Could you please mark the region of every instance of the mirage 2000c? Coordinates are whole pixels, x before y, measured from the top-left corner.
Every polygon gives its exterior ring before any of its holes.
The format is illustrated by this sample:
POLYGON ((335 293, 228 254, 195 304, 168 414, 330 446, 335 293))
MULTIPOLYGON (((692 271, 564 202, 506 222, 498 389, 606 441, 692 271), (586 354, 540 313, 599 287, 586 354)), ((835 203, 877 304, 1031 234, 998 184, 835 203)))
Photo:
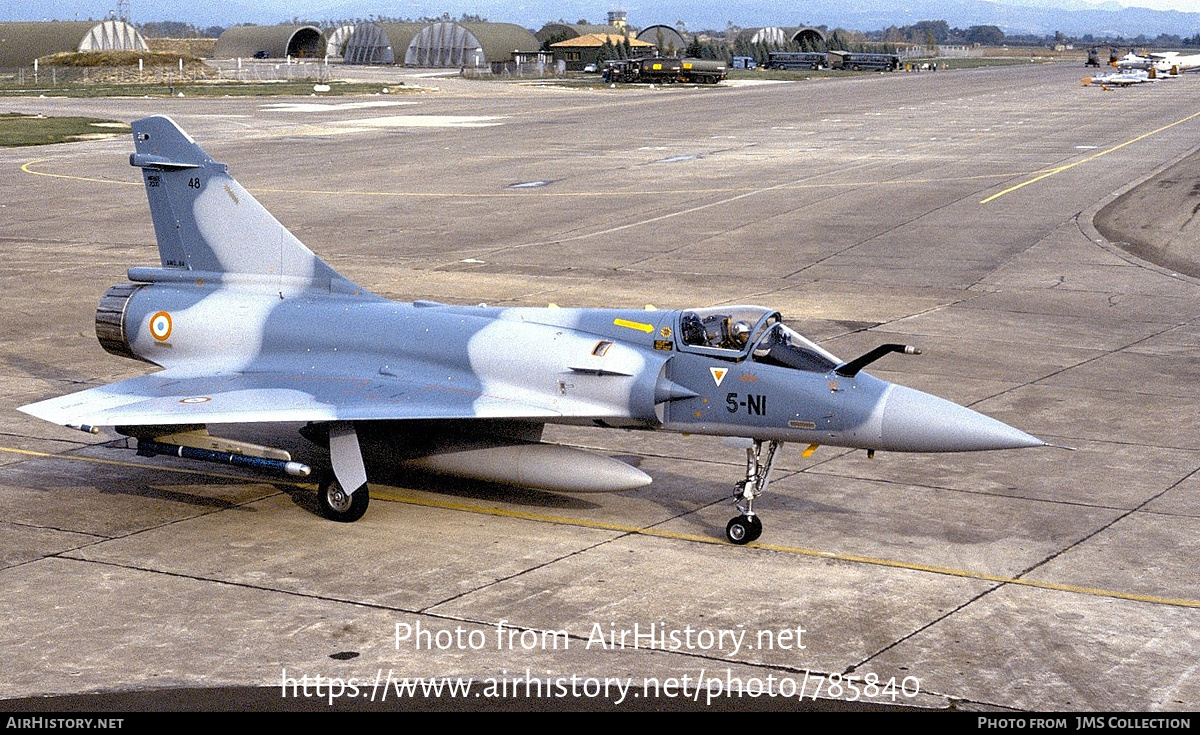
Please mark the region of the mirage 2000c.
POLYGON ((102 297, 96 317, 96 336, 108 352, 158 365, 161 371, 25 406, 20 410, 51 422, 95 432, 102 428, 136 439, 141 455, 169 454, 307 477, 311 470, 281 449, 209 434, 210 427, 249 423, 297 423, 303 436, 329 448, 331 469, 319 471, 319 507, 335 521, 357 521, 368 508, 367 472, 361 447, 368 441, 388 445, 401 467, 561 492, 623 491, 648 485, 652 478, 626 463, 583 449, 540 442, 548 423, 732 437, 744 443, 748 469, 733 491, 739 512, 725 531, 732 543, 750 543, 763 531, 753 503, 766 488, 779 448, 787 442, 901 452, 953 452, 1046 446, 1029 434, 951 402, 870 376, 862 368, 890 352, 916 352, 905 345, 884 345, 850 361, 842 361, 789 328, 776 310, 751 305, 677 310, 518 308, 392 302, 355 285, 313 254, 168 117, 150 117, 133 123, 135 150, 129 161, 143 173, 161 261, 160 267, 135 267, 102 297))

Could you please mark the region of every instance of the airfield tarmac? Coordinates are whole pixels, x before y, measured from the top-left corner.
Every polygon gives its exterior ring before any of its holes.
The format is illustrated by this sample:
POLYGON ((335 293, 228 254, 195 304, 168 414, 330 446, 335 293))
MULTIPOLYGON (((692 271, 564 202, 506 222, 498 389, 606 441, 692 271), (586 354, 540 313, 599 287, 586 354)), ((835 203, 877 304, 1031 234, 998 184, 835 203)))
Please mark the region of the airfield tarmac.
POLYGON ((147 459, 83 433, 42 423, 14 410, 25 403, 142 373, 148 366, 105 354, 92 334, 96 300, 132 266, 158 263, 146 201, 127 138, 0 151, 0 340, 0 651, 0 697, 207 687, 279 687, 285 678, 473 677, 472 707, 490 678, 581 683, 585 701, 610 709, 636 708, 646 678, 677 684, 659 703, 706 702, 716 685, 783 688, 785 700, 715 697, 712 708, 793 706, 798 694, 854 698, 828 676, 859 677, 860 701, 970 710, 1192 710, 1200 700, 1200 536, 1200 434, 1195 429, 1200 281, 1132 257, 1099 236, 1090 219, 1117 195, 1195 152, 1200 135, 1200 76, 1110 92, 1079 86, 1083 68, 1056 64, 727 87, 589 90, 444 80, 437 91, 334 99, 5 99, 5 111, 122 118, 168 113, 306 244, 351 279, 393 299, 524 305, 684 307, 753 302, 780 308, 791 325, 846 360, 886 341, 916 344, 921 357, 888 356, 870 372, 963 403, 1056 444, 1075 447, 961 455, 876 455, 823 447, 807 460, 788 445, 769 492, 755 504, 766 526, 760 542, 740 548, 723 541, 732 488, 744 471, 743 451, 704 437, 551 427, 547 436, 635 461, 656 480, 642 492, 572 496, 379 472, 366 518, 345 526, 318 517, 311 485, 202 464, 147 459), (604 680, 634 683, 620 705, 598 691, 604 680), (687 640, 630 639, 654 626, 687 640))

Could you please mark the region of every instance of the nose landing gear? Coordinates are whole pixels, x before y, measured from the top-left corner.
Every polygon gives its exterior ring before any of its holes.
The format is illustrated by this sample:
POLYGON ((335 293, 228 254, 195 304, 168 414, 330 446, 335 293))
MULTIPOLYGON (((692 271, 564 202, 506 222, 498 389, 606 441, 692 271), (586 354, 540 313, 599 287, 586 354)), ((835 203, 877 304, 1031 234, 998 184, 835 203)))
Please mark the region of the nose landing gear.
POLYGON ((730 520, 726 528, 726 535, 728 540, 735 544, 742 545, 754 541, 762 534, 762 524, 757 515, 741 515, 730 520))
POLYGON ((734 544, 743 545, 759 539, 762 532, 762 522, 753 509, 753 501, 766 490, 776 455, 782 442, 754 440, 753 446, 747 448, 747 466, 745 479, 738 482, 734 496, 735 505, 741 514, 730 520, 726 528, 726 538, 734 544))

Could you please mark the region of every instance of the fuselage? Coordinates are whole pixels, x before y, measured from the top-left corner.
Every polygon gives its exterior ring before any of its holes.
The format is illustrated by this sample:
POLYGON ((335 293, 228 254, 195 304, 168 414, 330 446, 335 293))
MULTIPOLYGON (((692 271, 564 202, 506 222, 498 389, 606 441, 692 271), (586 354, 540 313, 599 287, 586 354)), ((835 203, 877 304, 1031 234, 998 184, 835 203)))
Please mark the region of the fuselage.
POLYGON ((841 361, 784 326, 778 313, 762 307, 740 306, 677 311, 459 306, 429 302, 399 303, 362 293, 335 293, 306 289, 284 290, 271 281, 206 282, 146 268, 139 277, 150 279, 127 296, 121 320, 129 353, 177 373, 195 370, 207 374, 286 376, 301 391, 308 381, 343 381, 353 389, 356 380, 374 402, 400 405, 427 391, 449 392, 477 403, 479 415, 519 415, 522 409, 542 423, 590 424, 898 451, 957 451, 994 448, 1021 439, 1004 433, 1009 427, 947 401, 883 381, 863 371, 848 377, 835 372, 841 361), (938 428, 946 422, 966 428, 953 436, 938 428), (511 414, 497 412, 496 405, 513 407, 511 414))

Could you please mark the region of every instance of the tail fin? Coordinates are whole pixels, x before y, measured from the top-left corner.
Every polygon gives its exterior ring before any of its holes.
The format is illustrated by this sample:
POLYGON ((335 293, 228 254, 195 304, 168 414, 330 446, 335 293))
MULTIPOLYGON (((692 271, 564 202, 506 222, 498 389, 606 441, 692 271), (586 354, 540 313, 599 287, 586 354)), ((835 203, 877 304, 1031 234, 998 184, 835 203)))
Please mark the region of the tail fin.
POLYGON ((132 126, 136 152, 130 156, 131 165, 142 169, 163 268, 222 274, 241 274, 277 277, 290 283, 341 290, 353 286, 308 249, 227 173, 227 165, 216 162, 169 117, 157 116, 135 121, 132 126))

